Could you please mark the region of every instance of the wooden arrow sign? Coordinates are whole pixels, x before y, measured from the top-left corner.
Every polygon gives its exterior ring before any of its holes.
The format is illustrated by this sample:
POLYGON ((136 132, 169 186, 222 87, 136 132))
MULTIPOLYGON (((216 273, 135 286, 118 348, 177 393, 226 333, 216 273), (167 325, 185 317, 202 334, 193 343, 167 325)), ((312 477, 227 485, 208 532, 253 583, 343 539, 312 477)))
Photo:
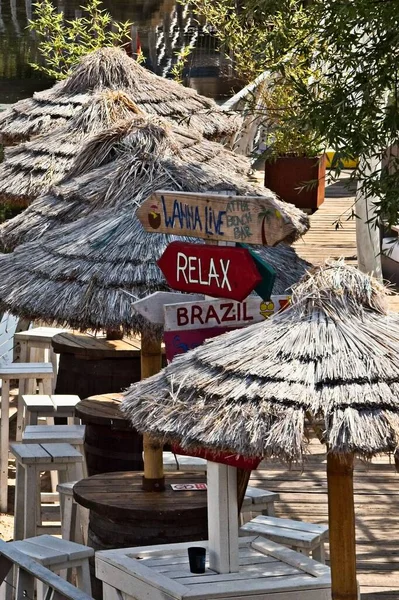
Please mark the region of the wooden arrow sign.
POLYGON ((253 245, 267 245, 272 246, 284 239, 293 232, 295 228, 291 222, 284 219, 272 200, 266 197, 250 196, 237 196, 164 191, 160 191, 153 194, 137 209, 136 214, 144 228, 147 232, 162 233, 202 238, 207 240, 241 242, 253 245))
POLYGON ((164 306, 171 304, 204 300, 204 296, 200 294, 186 294, 175 292, 158 291, 132 303, 132 308, 149 321, 154 324, 163 325, 164 321, 164 306))
POLYGON ((207 339, 218 336, 229 330, 244 327, 262 321, 277 312, 286 308, 290 300, 289 296, 272 296, 269 301, 263 301, 256 297, 249 297, 241 303, 230 300, 212 300, 165 305, 164 310, 165 314, 164 337, 167 359, 171 361, 175 355, 183 353, 200 345, 207 339))
POLYGON ((214 297, 234 299, 240 301, 246 298, 250 293, 261 281, 261 277, 250 254, 247 249, 231 247, 199 245, 181 242, 172 242, 166 249, 158 263, 170 287, 182 291, 203 293, 214 297))

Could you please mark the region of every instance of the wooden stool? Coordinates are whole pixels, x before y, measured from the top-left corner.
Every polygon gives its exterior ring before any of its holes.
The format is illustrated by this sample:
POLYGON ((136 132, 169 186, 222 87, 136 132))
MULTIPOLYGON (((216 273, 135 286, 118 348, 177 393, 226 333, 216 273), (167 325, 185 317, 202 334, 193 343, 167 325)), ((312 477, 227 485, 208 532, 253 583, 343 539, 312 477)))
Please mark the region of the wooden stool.
MULTIPOLYGON (((25 380, 32 382, 39 381, 39 388, 41 387, 44 393, 51 390, 52 380, 54 375, 53 368, 51 363, 11 363, 11 364, 0 368, 0 379, 2 380, 1 401, 1 429, 0 436, 1 440, 0 455, 0 512, 7 512, 8 490, 8 457, 9 435, 9 410, 10 388, 10 381, 14 379, 18 379, 18 385, 21 386, 21 382, 25 380)), ((18 397, 17 418, 17 426, 16 437, 18 441, 22 438, 22 428, 23 410, 22 397, 20 393, 18 397)))
POLYGON ((61 512, 61 530, 62 538, 68 540, 80 543, 87 543, 87 539, 89 518, 89 510, 77 504, 73 497, 73 486, 78 482, 75 481, 58 484, 57 489, 59 493, 61 512))
MULTIPOLYGON (((279 500, 279 494, 274 492, 248 486, 246 492, 241 510, 241 524, 248 522, 252 517, 252 513, 261 513, 262 515, 275 516, 274 502, 279 500)), ((170 472, 177 471, 200 472, 205 473, 207 470, 207 462, 204 458, 182 455, 176 455, 171 452, 163 452, 163 463, 165 472, 170 472)))
POLYGON ((268 539, 289 547, 308 556, 312 553, 312 558, 317 561, 325 564, 325 557, 324 542, 328 540, 328 526, 313 524, 305 522, 273 517, 258 516, 241 527, 239 532, 241 536, 245 536, 258 534, 268 539))
MULTIPOLYGON (((32 361, 32 357, 35 353, 31 350, 37 350, 42 352, 39 360, 45 360, 52 363, 55 376, 58 368, 57 360, 57 356, 54 351, 51 343, 54 336, 65 331, 64 329, 48 327, 36 327, 26 331, 22 331, 14 334, 14 345, 20 345, 19 355, 20 357, 20 362, 28 362, 32 361)), ((54 392, 56 380, 54 376, 53 384, 51 392, 54 392)), ((28 391, 24 389, 23 393, 28 393, 28 391)))
POLYGON ((23 399, 25 419, 25 425, 37 425, 39 417, 44 417, 48 420, 57 417, 66 417, 68 420, 68 424, 74 424, 75 420, 75 407, 80 401, 79 397, 75 395, 24 395, 23 399))
MULTIPOLYGON (((82 469, 83 455, 67 443, 51 444, 40 444, 31 443, 27 444, 17 443, 11 443, 10 448, 11 453, 15 456, 17 469, 16 474, 15 506, 14 517, 14 540, 17 540, 34 536, 43 529, 42 520, 40 494, 40 471, 56 471, 61 475, 65 475, 64 481, 74 481, 77 477, 77 469, 82 469)), ((54 533, 58 533, 61 528, 57 527, 54 533)))
MULTIPOLYGON (((19 541, 10 542, 9 546, 14 548, 28 556, 35 561, 56 573, 61 574, 66 570, 72 569, 76 569, 76 587, 91 596, 91 587, 89 567, 89 558, 94 555, 94 550, 86 546, 69 541, 60 539, 49 535, 43 535, 19 541)), ((45 596, 45 587, 38 579, 37 586, 37 600, 44 600, 45 596)), ((8 590, 12 589, 13 581, 12 569, 5 580, 5 585, 8 590)), ((12 596, 5 591, 6 598, 12 596)), ((17 582, 20 574, 17 571, 17 582)))
POLYGON ((45 444, 52 443, 69 443, 83 455, 82 472, 77 474, 79 478, 87 477, 87 467, 85 457, 84 443, 85 431, 85 425, 27 425, 23 433, 22 442, 27 443, 45 444))

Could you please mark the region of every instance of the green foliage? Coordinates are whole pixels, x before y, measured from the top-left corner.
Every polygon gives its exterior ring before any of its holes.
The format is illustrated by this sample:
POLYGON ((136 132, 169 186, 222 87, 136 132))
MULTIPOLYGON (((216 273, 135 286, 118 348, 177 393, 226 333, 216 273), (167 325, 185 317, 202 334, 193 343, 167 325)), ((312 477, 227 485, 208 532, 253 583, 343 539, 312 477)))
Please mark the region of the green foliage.
POLYGON ((183 74, 184 68, 191 53, 193 47, 189 46, 183 46, 180 51, 176 53, 177 59, 171 70, 172 75, 174 80, 179 83, 183 83, 183 74))
POLYGON ((32 63, 32 67, 55 79, 63 79, 69 76, 73 67, 78 63, 81 57, 95 50, 109 46, 121 45, 130 40, 130 33, 131 23, 113 21, 109 13, 100 9, 101 0, 88 0, 87 6, 82 6, 83 15, 72 20, 65 20, 63 12, 58 12, 56 7, 52 4, 51 0, 41 0, 34 5, 35 11, 35 19, 29 22, 28 28, 36 33, 38 40, 38 49, 44 60, 43 64, 32 63))
MULTIPOLYGON (((275 122, 274 140, 276 149, 289 146, 285 137, 287 128, 310 136, 320 141, 320 147, 331 147, 336 151, 331 174, 337 177, 342 171, 344 159, 363 157, 358 166, 352 173, 352 178, 362 180, 364 194, 376 202, 376 219, 385 219, 391 224, 399 221, 399 152, 393 149, 399 144, 399 4, 398 0, 244 0, 194 0, 196 10, 217 32, 218 37, 233 52, 236 70, 249 81, 265 70, 269 70, 279 85, 285 81, 290 101, 280 113, 279 123, 275 122), (381 157, 385 159, 382 167, 374 167, 381 157)), ((274 108, 279 109, 279 99, 275 97, 274 108)))

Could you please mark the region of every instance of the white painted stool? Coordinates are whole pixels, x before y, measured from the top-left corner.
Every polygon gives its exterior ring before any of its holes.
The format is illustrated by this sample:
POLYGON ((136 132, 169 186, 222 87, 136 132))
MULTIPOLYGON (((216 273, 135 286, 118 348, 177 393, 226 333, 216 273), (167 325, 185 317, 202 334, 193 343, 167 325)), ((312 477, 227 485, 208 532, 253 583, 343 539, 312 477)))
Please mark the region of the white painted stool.
MULTIPOLYGON (((242 524, 248 521, 252 518, 253 513, 260 513, 263 515, 275 516, 274 502, 279 501, 279 494, 274 492, 248 486, 246 492, 242 506, 240 519, 242 524)), ((165 472, 181 471, 207 473, 207 462, 204 458, 182 455, 176 455, 171 452, 163 452, 163 464, 165 472)))
POLYGON ((80 400, 79 396, 75 395, 24 395, 22 399, 24 406, 25 426, 30 425, 37 425, 39 417, 45 417, 48 421, 57 417, 66 417, 69 425, 75 424, 76 419, 75 414, 75 406, 80 400))
MULTIPOLYGON (((54 336, 67 330, 63 329, 50 327, 36 327, 25 331, 18 332, 14 334, 14 345, 19 345, 20 349, 19 352, 20 362, 30 362, 35 353, 31 350, 37 350, 41 351, 42 357, 40 360, 45 360, 52 363, 55 375, 57 374, 58 368, 57 355, 54 351, 51 343, 54 336)), ((54 392, 56 380, 55 376, 51 392, 54 392)), ((26 389, 23 393, 29 393, 26 389)))
POLYGON ((87 543, 87 538, 89 519, 89 510, 77 504, 73 496, 73 486, 78 482, 75 481, 69 482, 58 484, 57 489, 60 497, 61 517, 61 530, 62 538, 68 540, 80 543, 87 543))
MULTIPOLYGON (((85 425, 27 425, 23 433, 22 440, 23 443, 34 443, 38 444, 49 443, 69 443, 81 453, 83 457, 82 469, 77 472, 78 478, 82 479, 88 476, 84 445, 85 425)), ((56 486, 55 484, 54 491, 56 486)))
MULTIPOLYGON (((60 478, 64 475, 63 481, 72 481, 77 479, 77 470, 81 472, 83 460, 82 454, 69 444, 63 443, 56 444, 12 443, 9 449, 16 459, 16 478, 14 524, 14 540, 17 540, 34 536, 43 531, 49 531, 49 527, 43 527, 42 522, 40 487, 40 472, 47 471, 58 471, 60 478)), ((59 533, 60 527, 56 527, 52 533, 59 533)))
MULTIPOLYGON (((73 569, 76 570, 76 587, 91 596, 91 587, 89 565, 89 558, 94 555, 94 550, 86 546, 65 540, 60 539, 49 535, 43 535, 19 541, 10 542, 9 545, 33 559, 35 561, 58 574, 64 575, 65 570, 73 569)), ((11 570, 8 575, 4 584, 8 589, 4 590, 6 598, 10 598, 9 590, 12 590, 13 580, 13 571, 11 570)), ((38 580, 37 585, 37 600, 44 600, 46 591, 44 584, 38 580)))
MULTIPOLYGON (((52 380, 54 375, 53 368, 51 363, 12 363, 8 365, 0 368, 0 379, 2 380, 1 399, 1 429, 0 436, 1 440, 0 455, 0 512, 7 512, 8 492, 8 457, 9 435, 9 417, 10 381, 16 379, 20 388, 22 381, 37 382, 42 391, 47 393, 51 390, 52 380)), ((18 397, 17 416, 17 429, 16 434, 17 442, 22 438, 22 428, 23 410, 22 397, 20 393, 18 397)))
POLYGON ((324 542, 328 540, 328 535, 329 531, 327 526, 314 524, 306 522, 263 516, 258 516, 242 526, 239 531, 240 536, 245 536, 257 534, 268 539, 289 547, 308 556, 312 553, 312 558, 317 561, 325 564, 325 557, 324 542))

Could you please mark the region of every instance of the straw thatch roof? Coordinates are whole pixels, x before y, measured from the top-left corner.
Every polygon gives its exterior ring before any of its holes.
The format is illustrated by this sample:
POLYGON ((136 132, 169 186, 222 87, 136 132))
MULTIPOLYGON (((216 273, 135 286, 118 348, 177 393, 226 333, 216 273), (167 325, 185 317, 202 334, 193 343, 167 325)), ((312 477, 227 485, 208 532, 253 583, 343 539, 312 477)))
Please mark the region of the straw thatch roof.
POLYGON ((63 126, 57 127, 49 133, 35 137, 30 141, 5 149, 5 159, 0 165, 0 201, 6 201, 26 205, 38 196, 46 192, 52 184, 57 183, 66 174, 74 159, 79 153, 89 137, 107 129, 117 122, 142 113, 126 94, 121 92, 107 90, 98 94, 94 94, 90 103, 79 111, 63 126))
POLYGON ((47 231, 88 215, 103 207, 130 208, 139 204, 157 189, 166 189, 192 191, 230 191, 237 194, 266 196, 273 206, 292 220, 293 232, 290 241, 305 232, 309 225, 308 217, 294 206, 281 202, 266 188, 246 182, 244 176, 250 167, 249 159, 236 155, 217 143, 208 141, 185 128, 169 124, 165 120, 137 115, 91 138, 75 159, 67 176, 61 184, 54 187, 50 193, 37 199, 24 212, 0 226, 0 239, 5 249, 12 249, 22 242, 35 239, 47 231))
MULTIPOLYGON (((176 238, 159 234, 146 233, 135 215, 135 211, 147 197, 159 188, 195 192, 220 191, 261 196, 264 204, 277 210, 292 227, 290 239, 305 231, 308 225, 307 217, 298 209, 280 201, 267 189, 247 183, 235 171, 246 164, 246 159, 234 156, 218 144, 191 137, 187 130, 138 115, 127 124, 123 123, 93 138, 77 158, 71 171, 76 176, 57 188, 54 195, 39 199, 24 212, 21 219, 34 234, 35 241, 23 243, 12 253, 0 257, 0 302, 14 314, 56 322, 81 329, 124 328, 125 332, 153 331, 131 308, 131 299, 124 290, 140 298, 167 287, 156 262, 170 241, 176 238), (39 221, 34 222, 40 211, 33 211, 38 205, 43 207, 39 221)), ((304 269, 301 261, 298 269, 304 269)))
POLYGON ((355 452, 368 457, 382 451, 393 451, 398 444, 399 428, 399 321, 386 312, 386 289, 376 281, 352 267, 339 263, 332 263, 309 274, 295 289, 292 307, 264 322, 214 338, 191 352, 178 356, 161 373, 132 386, 126 394, 123 409, 138 430, 192 449, 200 447, 250 456, 277 456, 289 461, 302 458, 306 445, 306 425, 320 419, 324 421, 324 441, 332 453, 355 452))
POLYGON ((201 96, 195 91, 172 81, 161 78, 152 73, 127 56, 123 50, 116 48, 103 48, 83 57, 70 77, 56 84, 48 90, 36 92, 32 98, 19 101, 9 109, 0 114, 0 144, 9 145, 25 141, 34 135, 47 132, 65 123, 92 100, 93 94, 106 90, 123 91, 145 112, 188 124, 190 128, 201 133, 206 137, 217 139, 232 135, 240 127, 241 118, 224 113, 213 100, 201 96))

